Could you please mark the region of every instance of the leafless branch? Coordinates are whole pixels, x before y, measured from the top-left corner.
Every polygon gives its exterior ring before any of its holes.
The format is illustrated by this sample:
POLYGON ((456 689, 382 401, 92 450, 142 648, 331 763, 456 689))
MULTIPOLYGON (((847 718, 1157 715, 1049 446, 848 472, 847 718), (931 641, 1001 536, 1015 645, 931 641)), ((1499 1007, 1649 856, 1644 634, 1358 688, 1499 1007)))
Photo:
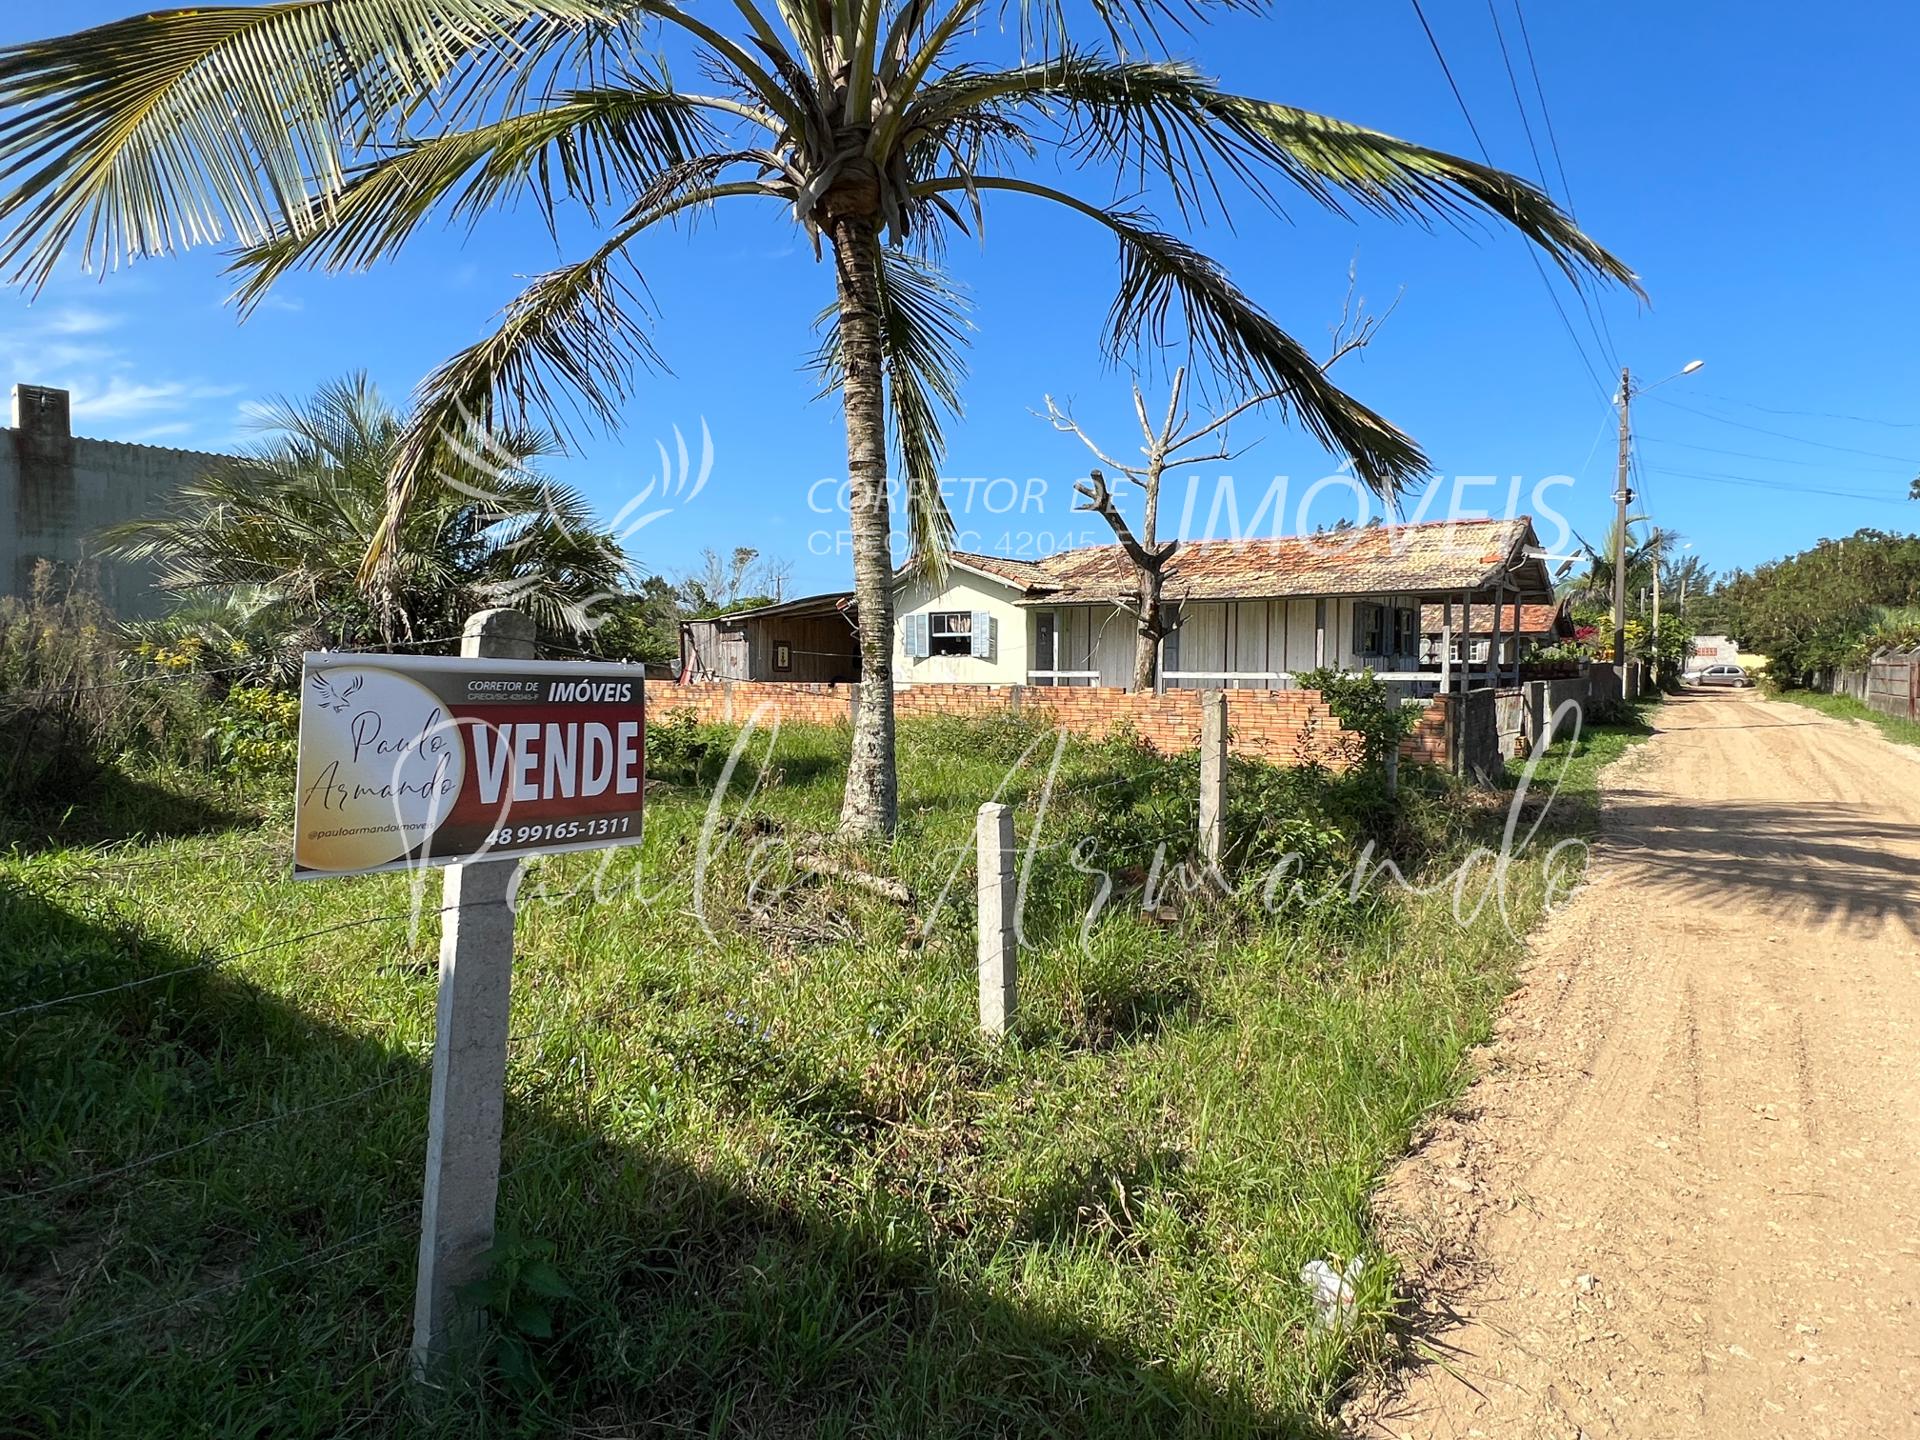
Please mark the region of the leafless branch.
POLYGON ((1145 570, 1158 571, 1178 546, 1172 542, 1159 545, 1150 550, 1138 540, 1124 516, 1114 504, 1106 479, 1101 469, 1090 470, 1088 482, 1075 485, 1075 491, 1089 503, 1075 508, 1098 514, 1106 521, 1118 541, 1135 565, 1145 570))
POLYGON ((1044 396, 1045 410, 1030 412, 1045 420, 1058 432, 1075 435, 1102 464, 1138 482, 1138 475, 1135 469, 1113 459, 1105 454, 1072 417, 1071 412, 1058 404, 1050 394, 1044 396))

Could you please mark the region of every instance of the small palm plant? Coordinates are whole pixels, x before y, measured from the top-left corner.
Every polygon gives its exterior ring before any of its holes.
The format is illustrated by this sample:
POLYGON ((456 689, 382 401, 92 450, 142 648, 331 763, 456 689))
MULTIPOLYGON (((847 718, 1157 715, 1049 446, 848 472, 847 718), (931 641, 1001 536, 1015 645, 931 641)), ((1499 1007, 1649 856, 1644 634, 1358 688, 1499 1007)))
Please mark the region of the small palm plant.
POLYGON ((387 479, 408 424, 362 373, 323 387, 307 401, 276 401, 260 409, 261 440, 245 455, 217 462, 171 497, 165 513, 116 527, 106 537, 113 553, 155 564, 161 586, 180 597, 173 626, 266 637, 283 662, 306 648, 394 642, 421 643, 459 634, 467 613, 503 603, 525 609, 548 634, 577 636, 589 629, 596 603, 623 589, 628 564, 613 539, 594 530, 588 505, 577 493, 539 476, 529 467, 558 448, 553 438, 530 430, 495 436, 489 452, 438 474, 393 527, 379 585, 370 590, 357 581, 363 558, 388 514, 387 479))
POLYGON ((283 0, 157 12, 0 53, 0 160, 15 188, 0 203, 11 237, 0 252, 27 282, 43 281, 70 243, 103 262, 237 236, 242 302, 252 304, 292 268, 359 269, 396 253, 434 216, 467 223, 529 200, 558 236, 582 216, 598 230, 586 252, 533 279, 491 333, 431 374, 391 461, 388 511, 372 550, 391 552, 450 432, 545 422, 567 392, 610 423, 651 348, 636 308, 635 246, 652 230, 727 201, 779 205, 830 260, 834 291, 827 367, 844 409, 863 676, 841 822, 855 836, 888 834, 895 820, 889 417, 914 547, 937 563, 951 527, 938 492, 943 420, 956 412, 964 328, 941 256, 949 237, 981 233, 989 202, 1041 203, 1082 216, 1118 250, 1118 285, 1103 339, 1112 354, 1174 345, 1235 389, 1269 394, 1383 494, 1426 471, 1411 439, 1329 381, 1307 351, 1200 249, 1138 206, 1094 197, 1114 181, 1163 193, 1189 228, 1246 206, 1276 208, 1284 191, 1397 219, 1489 214, 1512 225, 1567 271, 1633 284, 1629 271, 1528 183, 1487 166, 1298 108, 1227 92, 1191 62, 1166 57, 1162 26, 1187 38, 1215 9, 1259 9, 1258 0, 1026 0, 993 9, 978 0, 742 0, 709 9, 669 0, 283 0))

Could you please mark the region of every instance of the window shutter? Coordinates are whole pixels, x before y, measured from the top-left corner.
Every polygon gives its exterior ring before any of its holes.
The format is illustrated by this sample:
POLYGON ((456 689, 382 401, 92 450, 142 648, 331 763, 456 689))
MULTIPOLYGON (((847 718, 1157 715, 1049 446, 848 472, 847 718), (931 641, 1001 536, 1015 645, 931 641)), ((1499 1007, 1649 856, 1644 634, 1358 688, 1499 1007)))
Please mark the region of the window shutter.
POLYGON ((926 658, 930 652, 929 638, 930 634, 929 617, 925 612, 905 617, 905 649, 909 658, 926 658))
POLYGON ((992 659, 992 632, 993 618, 989 612, 978 610, 971 612, 970 632, 971 653, 975 658, 992 659))
POLYGON ((1367 655, 1367 613, 1370 607, 1366 603, 1354 602, 1352 609, 1352 637, 1351 650, 1357 656, 1367 655))

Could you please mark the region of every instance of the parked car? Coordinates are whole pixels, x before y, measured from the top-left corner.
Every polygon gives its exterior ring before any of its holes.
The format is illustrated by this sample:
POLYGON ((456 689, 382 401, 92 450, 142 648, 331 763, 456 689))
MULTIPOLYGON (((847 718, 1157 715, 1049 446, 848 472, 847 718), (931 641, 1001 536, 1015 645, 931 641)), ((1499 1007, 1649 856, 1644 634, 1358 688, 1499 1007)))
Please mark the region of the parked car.
POLYGON ((1709 665, 1691 678, 1695 685, 1743 688, 1752 686, 1754 681, 1740 665, 1728 663, 1709 665))

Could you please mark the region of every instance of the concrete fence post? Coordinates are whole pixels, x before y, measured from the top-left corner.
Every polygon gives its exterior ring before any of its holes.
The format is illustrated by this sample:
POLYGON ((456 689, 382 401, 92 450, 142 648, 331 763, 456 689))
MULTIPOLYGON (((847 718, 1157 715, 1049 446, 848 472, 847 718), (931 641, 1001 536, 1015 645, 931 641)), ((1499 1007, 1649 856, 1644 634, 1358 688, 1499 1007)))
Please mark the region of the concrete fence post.
MULTIPOLYGON (((493 1243, 500 1168, 514 927, 513 899, 520 873, 519 860, 486 860, 449 866, 443 876, 440 965, 412 1361, 417 1375, 425 1376, 476 1338, 479 1317, 457 1299, 460 1288, 484 1275, 483 1255, 493 1243)), ((463 658, 533 659, 536 627, 528 616, 509 609, 493 609, 470 616, 462 640, 463 658)))
POLYGON ((1202 855, 1209 865, 1219 865, 1225 850, 1227 748, 1228 744, 1227 699, 1225 690, 1207 691, 1201 698, 1202 719, 1200 753, 1199 837, 1202 855))
POLYGON ((1015 835, 1012 809, 1004 803, 984 803, 979 809, 976 823, 978 919, 978 996, 981 1031, 995 1037, 1004 1035, 1015 1014, 1017 1003, 1017 884, 1015 876, 1015 835))

